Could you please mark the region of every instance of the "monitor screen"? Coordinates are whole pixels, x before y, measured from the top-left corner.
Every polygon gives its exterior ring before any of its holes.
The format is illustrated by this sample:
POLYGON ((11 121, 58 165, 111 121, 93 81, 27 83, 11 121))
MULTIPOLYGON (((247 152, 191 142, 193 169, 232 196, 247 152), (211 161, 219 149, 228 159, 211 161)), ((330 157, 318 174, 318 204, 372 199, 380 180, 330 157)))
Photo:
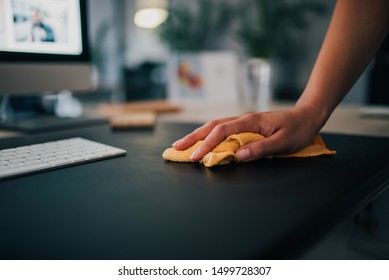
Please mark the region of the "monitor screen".
POLYGON ((53 92, 65 89, 74 91, 90 89, 92 84, 91 79, 91 71, 87 35, 86 0, 0 0, 0 94, 23 94, 49 92, 53 92))
POLYGON ((79 0, 0 0, 0 51, 11 52, 36 53, 70 55, 80 55, 83 49, 82 42, 81 26, 80 5, 79 0))

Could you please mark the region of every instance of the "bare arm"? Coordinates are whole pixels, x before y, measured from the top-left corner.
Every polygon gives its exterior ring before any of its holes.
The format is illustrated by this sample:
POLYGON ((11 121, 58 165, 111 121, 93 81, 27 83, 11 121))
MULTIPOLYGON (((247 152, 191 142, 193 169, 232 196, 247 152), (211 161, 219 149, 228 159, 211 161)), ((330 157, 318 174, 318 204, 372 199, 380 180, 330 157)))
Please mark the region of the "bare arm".
POLYGON ((385 0, 339 0, 336 5, 331 23, 329 28, 310 78, 304 92, 298 101, 296 107, 308 105, 316 110, 324 123, 338 104, 343 98, 354 84, 378 50, 389 29, 389 1, 385 0))
POLYGON ((301 148, 308 143, 311 139, 324 125, 333 111, 361 74, 377 51, 381 43, 389 31, 389 0, 338 0, 324 41, 310 78, 304 91, 293 109, 275 112, 257 113, 251 113, 243 115, 209 122, 173 144, 176 149, 185 149, 201 139, 206 139, 192 156, 192 161, 198 161, 224 139, 231 134, 242 132, 255 132, 265 135, 267 139, 251 143, 237 150, 237 158, 241 161, 251 161, 271 154, 293 152, 301 148))

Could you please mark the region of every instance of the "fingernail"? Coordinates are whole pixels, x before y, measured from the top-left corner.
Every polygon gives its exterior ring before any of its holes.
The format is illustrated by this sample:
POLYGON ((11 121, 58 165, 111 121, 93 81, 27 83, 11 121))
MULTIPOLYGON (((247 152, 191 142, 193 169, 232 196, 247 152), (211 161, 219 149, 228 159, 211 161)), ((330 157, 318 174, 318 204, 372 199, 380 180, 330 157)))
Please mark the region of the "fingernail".
POLYGON ((236 157, 239 162, 243 162, 249 160, 250 156, 250 152, 248 148, 243 148, 245 149, 242 149, 238 151, 237 150, 236 157))
POLYGON ((181 142, 181 139, 180 139, 176 141, 172 144, 173 147, 177 145, 181 142))
POLYGON ((191 162, 192 161, 196 161, 195 160, 199 152, 197 149, 195 152, 194 151, 190 157, 191 162))

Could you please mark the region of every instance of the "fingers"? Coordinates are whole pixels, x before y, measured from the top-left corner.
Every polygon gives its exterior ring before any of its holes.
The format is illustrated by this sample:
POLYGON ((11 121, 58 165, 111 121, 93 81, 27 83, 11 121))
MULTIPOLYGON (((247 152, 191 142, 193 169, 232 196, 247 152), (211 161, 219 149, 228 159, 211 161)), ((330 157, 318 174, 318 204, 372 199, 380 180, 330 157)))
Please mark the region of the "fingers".
POLYGON ((289 149, 288 143, 283 136, 281 132, 277 132, 268 138, 262 140, 249 143, 240 148, 236 152, 236 159, 240 162, 245 162, 252 161, 279 153, 289 149))
POLYGON ((233 120, 237 118, 235 117, 228 117, 230 118, 225 118, 208 122, 202 126, 198 128, 191 133, 187 135, 183 138, 173 143, 172 145, 175 149, 182 150, 187 149, 198 141, 206 138, 216 126, 233 120))
POLYGON ((200 140, 204 140, 191 157, 191 161, 200 161, 205 155, 211 151, 222 141, 230 135, 243 132, 250 132, 259 133, 265 136, 265 139, 247 144, 236 151, 237 160, 241 162, 252 161, 271 155, 294 152, 302 148, 316 132, 316 128, 313 129, 305 111, 293 109, 291 110, 279 111, 264 113, 249 113, 241 116, 222 119, 209 122, 204 125, 173 144, 173 147, 177 149, 185 149, 190 147, 196 142, 200 140))
POLYGON ((198 161, 202 159, 206 154, 210 152, 223 140, 230 135, 237 133, 249 131, 249 125, 251 128, 251 124, 242 118, 234 118, 229 121, 219 124, 212 129, 210 133, 206 137, 203 142, 198 148, 191 156, 191 161, 198 161))
POLYGON ((275 155, 280 154, 288 154, 297 151, 301 149, 305 146, 309 144, 313 137, 310 133, 306 134, 302 131, 294 132, 296 131, 290 131, 287 129, 280 129, 269 137, 262 140, 249 143, 240 148, 236 152, 236 157, 237 161, 242 162, 252 161, 266 157, 275 155))
POLYGON ((214 148, 229 135, 234 133, 230 133, 231 127, 230 122, 226 122, 228 123, 221 124, 216 126, 206 137, 203 142, 191 156, 191 161, 197 161, 201 160, 204 156, 214 148))

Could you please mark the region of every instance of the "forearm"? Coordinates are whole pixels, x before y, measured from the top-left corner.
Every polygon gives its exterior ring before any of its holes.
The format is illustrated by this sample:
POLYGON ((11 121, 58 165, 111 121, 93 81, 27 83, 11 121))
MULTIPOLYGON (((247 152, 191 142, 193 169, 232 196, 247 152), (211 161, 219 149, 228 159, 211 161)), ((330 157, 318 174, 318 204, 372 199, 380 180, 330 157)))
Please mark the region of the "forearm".
POLYGON ((266 138, 260 141, 254 141, 240 148, 236 153, 237 161, 251 161, 270 155, 294 152, 304 147, 321 128, 325 123, 332 112, 361 74, 377 51, 389 28, 389 0, 338 0, 330 26, 310 78, 305 90, 293 109, 275 112, 253 113, 209 122, 173 144, 173 147, 179 150, 186 149, 199 140, 205 139, 191 157, 191 161, 199 161, 229 135, 242 132, 253 132, 263 134, 266 138))
POLYGON ((327 34, 312 72, 306 87, 302 95, 296 104, 296 108, 303 107, 308 107, 314 111, 320 121, 317 125, 319 130, 324 124, 338 104, 351 88, 372 59, 388 32, 389 26, 389 0, 338 0, 334 12, 327 34))

